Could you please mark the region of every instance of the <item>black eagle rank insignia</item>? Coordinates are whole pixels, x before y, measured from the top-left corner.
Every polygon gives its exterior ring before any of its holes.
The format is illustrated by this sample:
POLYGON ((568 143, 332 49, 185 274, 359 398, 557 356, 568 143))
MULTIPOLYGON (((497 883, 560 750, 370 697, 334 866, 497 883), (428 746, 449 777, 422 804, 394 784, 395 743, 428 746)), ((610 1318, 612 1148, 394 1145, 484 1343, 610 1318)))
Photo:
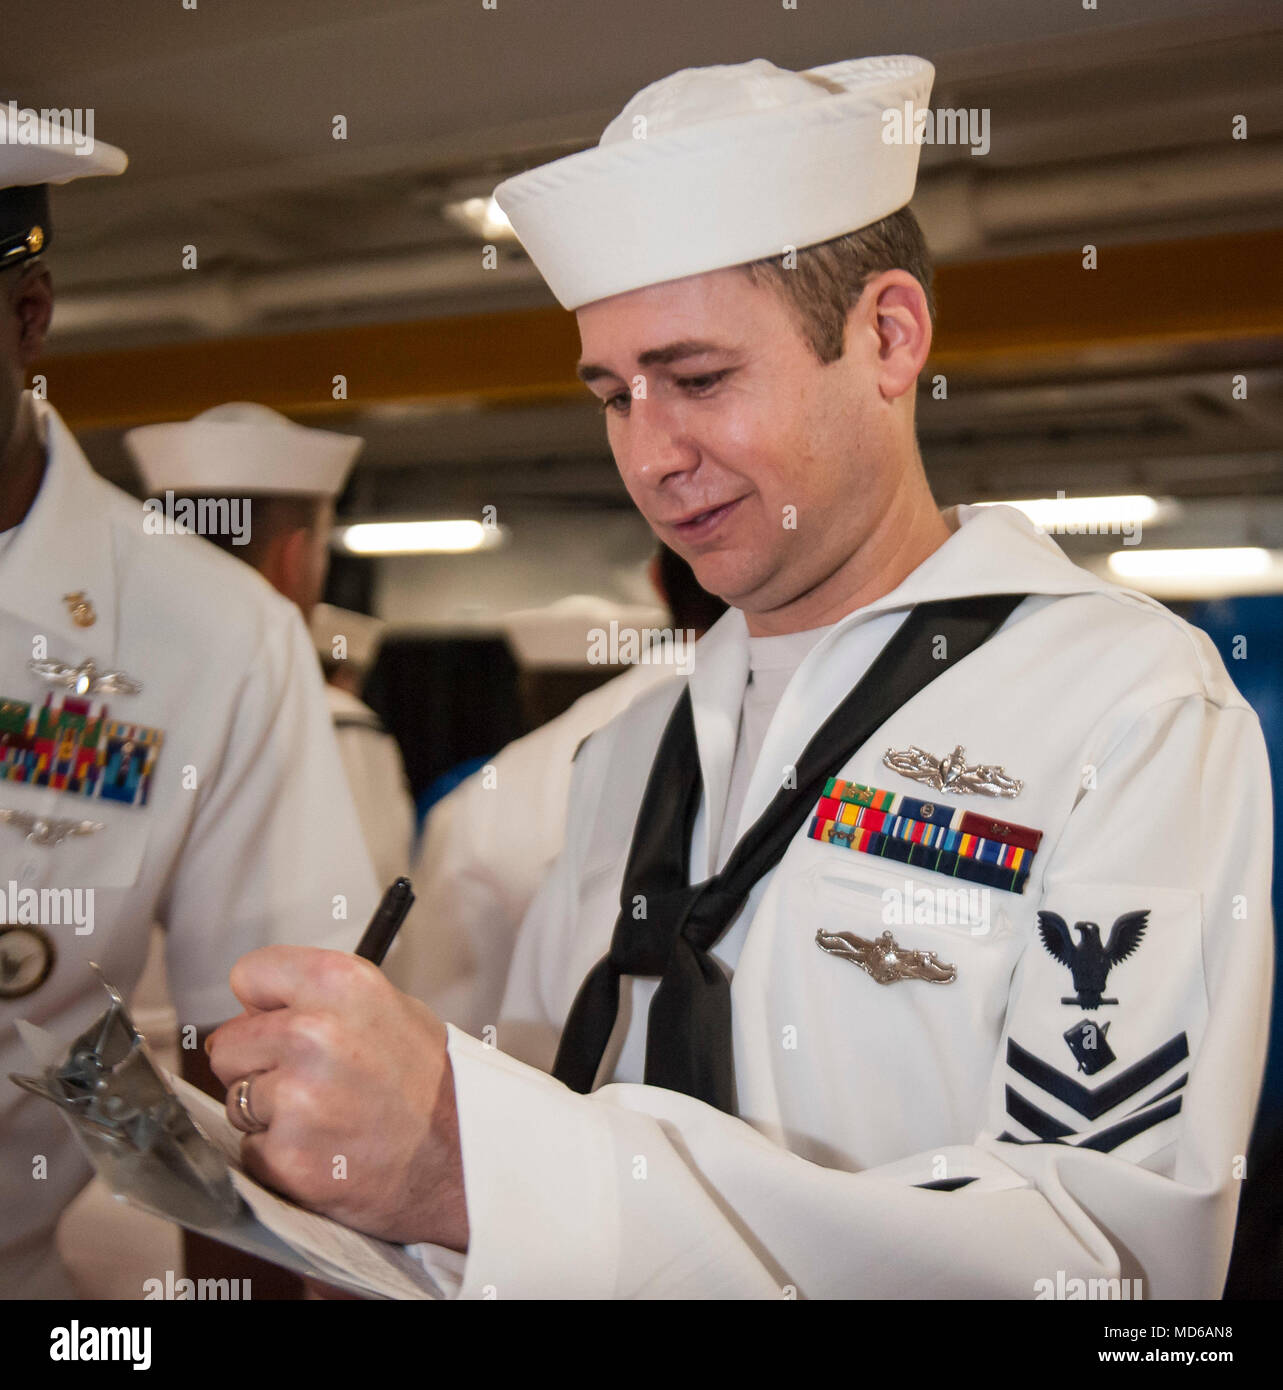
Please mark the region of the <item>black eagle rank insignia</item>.
POLYGON ((1006 1043, 1005 1113, 1015 1125, 997 1137, 1015 1143, 1055 1143, 1107 1153, 1179 1116, 1189 1072, 1190 1037, 1180 1022, 1196 1023, 1195 1015, 1151 1011, 1148 986, 1185 953, 1197 950, 1197 908, 1182 918, 1182 901, 1160 890, 1156 907, 1121 911, 1133 889, 1121 886, 1085 893, 1093 906, 1082 914, 1114 919, 1105 931, 1096 920, 1068 920, 1052 910, 1037 911, 1037 934, 1049 958, 1070 973, 1073 989, 1061 995, 1063 977, 1041 957, 1034 973, 1040 984, 1006 1043), (1127 972, 1109 994, 1115 968, 1136 955, 1156 914, 1163 929, 1151 971, 1127 972), (1135 1031, 1144 1042, 1123 1037, 1100 1011, 1119 1007, 1124 1017, 1128 1006, 1138 1006, 1135 1031), (1075 1060, 1073 1069, 1050 1060, 1046 1046, 1058 1033, 1075 1060), (1047 1013, 1058 997, 1060 1006, 1084 1012, 1067 1028, 1047 1013))
MULTIPOLYGON (((1052 957, 1070 969, 1075 994, 1061 998, 1061 1003, 1091 1010, 1118 1004, 1118 999, 1104 996, 1107 978, 1112 968, 1135 952, 1143 938, 1149 915, 1149 909, 1126 912, 1115 920, 1106 943, 1102 942, 1099 924, 1087 921, 1076 922, 1073 929, 1080 938, 1075 945, 1069 926, 1059 914, 1044 910, 1037 912, 1038 930, 1043 944, 1052 957)), ((1081 1071, 1091 1076, 1108 1066, 1117 1059, 1105 1036, 1109 1026, 1084 1018, 1067 1030, 1063 1036, 1081 1071)))
POLYGON ((1105 998, 1103 993, 1110 969, 1136 951, 1143 937, 1149 913, 1148 909, 1123 913, 1114 923, 1107 943, 1102 944, 1099 926, 1093 922, 1076 922, 1074 928, 1080 936, 1079 944, 1074 943, 1066 922, 1056 913, 1043 910, 1038 912, 1038 930, 1044 946, 1055 959, 1070 968, 1076 995, 1062 998, 1061 1003, 1091 1010, 1106 1005, 1117 1005, 1117 999, 1105 998))

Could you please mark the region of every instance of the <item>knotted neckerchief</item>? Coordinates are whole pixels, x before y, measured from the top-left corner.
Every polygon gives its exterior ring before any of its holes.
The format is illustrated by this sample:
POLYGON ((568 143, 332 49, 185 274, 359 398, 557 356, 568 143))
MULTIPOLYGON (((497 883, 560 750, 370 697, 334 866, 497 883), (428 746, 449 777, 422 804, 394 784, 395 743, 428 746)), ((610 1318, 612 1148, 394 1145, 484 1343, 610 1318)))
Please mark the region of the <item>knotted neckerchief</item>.
POLYGON ((817 803, 827 781, 903 705, 987 640, 1025 597, 1022 593, 941 599, 916 605, 858 682, 816 732, 796 764, 796 786, 784 785, 736 845, 722 870, 698 884, 689 884, 690 843, 703 786, 688 685, 679 697, 659 744, 634 828, 610 950, 589 973, 576 996, 560 1040, 553 1075, 580 1094, 591 1090, 618 1014, 620 977, 626 975, 662 977, 649 1009, 644 1082, 681 1092, 734 1114, 730 983, 711 952, 757 881, 775 867, 817 803), (634 902, 643 902, 645 917, 634 919, 634 902))

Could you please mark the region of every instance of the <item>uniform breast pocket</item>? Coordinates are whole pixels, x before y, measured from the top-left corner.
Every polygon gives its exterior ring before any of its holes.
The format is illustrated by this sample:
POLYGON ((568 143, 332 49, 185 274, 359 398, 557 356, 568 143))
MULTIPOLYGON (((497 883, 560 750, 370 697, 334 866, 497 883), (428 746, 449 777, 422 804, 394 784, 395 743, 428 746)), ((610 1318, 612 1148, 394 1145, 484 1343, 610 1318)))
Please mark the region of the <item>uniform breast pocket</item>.
POLYGON ((856 864, 839 863, 831 853, 813 864, 806 872, 815 894, 831 908, 864 912, 872 911, 883 928, 925 929, 936 942, 967 938, 996 945, 1011 936, 1011 916, 1002 900, 1012 896, 990 888, 906 867, 900 869, 861 858, 856 864))
POLYGON ((785 1002, 768 1012, 764 1033, 793 1024, 801 1048, 814 1046, 829 1112, 860 1115, 861 1153, 872 1163, 932 1143, 969 1141, 974 1136, 1005 1017, 1016 948, 1012 905, 998 901, 1000 893, 935 892, 969 887, 917 869, 879 864, 869 856, 812 841, 797 841, 780 866, 760 913, 765 930, 744 948, 755 977, 785 1002), (879 1136, 872 1151, 866 1142, 869 1133, 879 1136))
POLYGON ((139 877, 149 836, 151 814, 148 808, 130 808, 18 784, 0 783, 0 811, 8 812, 0 823, 0 878, 33 887, 117 889, 132 886, 139 877))
POLYGON ((877 863, 840 864, 832 850, 817 846, 824 854, 803 871, 794 899, 795 911, 804 916, 817 958, 811 959, 811 971, 828 974, 830 987, 838 984, 833 971, 858 971, 861 978, 840 976, 842 991, 885 1014, 888 1025, 907 1014, 933 1024, 948 1020, 951 1026, 997 1035, 1004 1014, 1017 952, 1010 907, 1001 892, 906 868, 900 871, 877 863))

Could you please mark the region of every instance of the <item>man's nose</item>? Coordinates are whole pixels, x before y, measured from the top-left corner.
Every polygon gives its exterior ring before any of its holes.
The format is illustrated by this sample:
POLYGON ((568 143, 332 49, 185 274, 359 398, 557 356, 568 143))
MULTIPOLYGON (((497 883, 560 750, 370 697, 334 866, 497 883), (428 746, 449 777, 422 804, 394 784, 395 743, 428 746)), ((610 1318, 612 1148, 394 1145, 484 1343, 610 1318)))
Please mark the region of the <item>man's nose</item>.
POLYGON ((699 463, 699 449, 686 428, 680 411, 674 411, 658 401, 641 398, 631 402, 627 430, 617 449, 617 462, 624 477, 648 488, 658 488, 668 477, 692 470, 699 463))

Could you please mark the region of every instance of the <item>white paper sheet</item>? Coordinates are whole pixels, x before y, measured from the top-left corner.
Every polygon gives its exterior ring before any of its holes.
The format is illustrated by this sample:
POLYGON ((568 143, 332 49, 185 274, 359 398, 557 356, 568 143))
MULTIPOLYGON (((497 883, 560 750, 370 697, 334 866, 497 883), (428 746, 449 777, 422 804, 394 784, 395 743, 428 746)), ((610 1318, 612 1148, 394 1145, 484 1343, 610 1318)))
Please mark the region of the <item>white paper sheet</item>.
POLYGON ((222 1105, 181 1078, 167 1073, 167 1080, 201 1130, 228 1159, 234 1185, 257 1219, 281 1240, 347 1282, 359 1284, 372 1293, 395 1299, 432 1299, 444 1297, 440 1289, 418 1262, 408 1255, 402 1247, 353 1230, 316 1213, 307 1210, 262 1186, 242 1170, 240 1155, 242 1134, 230 1122, 222 1105))

